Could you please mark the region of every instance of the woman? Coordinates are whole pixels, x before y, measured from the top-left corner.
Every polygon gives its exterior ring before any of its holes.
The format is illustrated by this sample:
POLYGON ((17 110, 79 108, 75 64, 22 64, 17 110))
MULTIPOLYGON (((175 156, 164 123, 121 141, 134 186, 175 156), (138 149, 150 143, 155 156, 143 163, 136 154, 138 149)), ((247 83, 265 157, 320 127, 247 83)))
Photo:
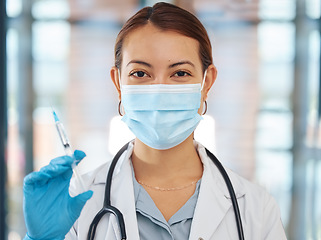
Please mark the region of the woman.
MULTIPOLYGON (((114 170, 111 189, 111 204, 121 211, 124 219, 128 239, 239 239, 230 195, 221 174, 209 157, 204 147, 193 140, 193 132, 206 109, 206 98, 216 78, 217 72, 212 62, 211 45, 206 31, 198 19, 188 12, 170 4, 158 3, 153 6, 142 9, 126 22, 118 36, 115 47, 115 65, 111 70, 111 76, 119 95, 119 112, 124 115, 123 120, 136 136, 121 155, 114 170)), ((82 177, 89 191, 77 195, 79 187, 76 181, 71 181, 70 192, 77 197, 71 198, 68 193, 69 184, 72 173, 71 166, 72 158, 65 156, 53 160, 49 165, 25 178, 24 189, 25 198, 24 209, 28 233, 24 239, 86 239, 91 223, 103 205, 105 191, 106 177, 111 163, 105 164, 95 171, 82 177)), ((230 170, 226 170, 232 182, 239 205, 245 239, 286 239, 276 203, 264 190, 240 177, 230 170)), ((102 218, 96 230, 96 239, 120 239, 117 220, 111 213, 102 218)), ((85 156, 83 152, 75 151, 75 158, 80 160, 85 156)))

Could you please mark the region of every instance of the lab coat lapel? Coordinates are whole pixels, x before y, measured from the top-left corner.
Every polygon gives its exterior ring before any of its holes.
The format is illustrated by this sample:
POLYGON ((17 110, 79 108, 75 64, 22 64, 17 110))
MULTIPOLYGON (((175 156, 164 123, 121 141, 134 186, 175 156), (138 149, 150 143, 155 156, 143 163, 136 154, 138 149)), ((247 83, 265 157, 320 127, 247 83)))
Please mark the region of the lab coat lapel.
POLYGON ((190 240, 201 239, 210 239, 213 234, 225 216, 228 211, 232 206, 231 202, 227 199, 222 191, 221 186, 222 183, 219 178, 220 174, 218 170, 214 167, 210 165, 211 161, 203 150, 199 148, 199 153, 201 157, 204 167, 202 180, 199 193, 198 201, 195 210, 190 233, 190 240))
MULTIPOLYGON (((137 222, 134 192, 132 177, 131 161, 130 160, 134 144, 130 143, 128 149, 123 153, 119 159, 114 171, 113 175, 111 193, 111 205, 119 209, 123 215, 124 218, 127 237, 128 240, 139 240, 138 226, 137 222)), ((95 180, 95 184, 104 184, 106 180, 106 172, 101 173, 95 180)), ((111 229, 117 236, 121 236, 120 235, 119 229, 116 221, 110 223, 113 229, 111 229)), ((107 238, 109 236, 107 233, 107 238)))
POLYGON ((133 146, 130 145, 126 153, 124 153, 121 159, 118 166, 115 170, 112 186, 111 195, 111 203, 115 205, 122 213, 124 218, 125 224, 126 229, 127 239, 132 240, 139 240, 138 225, 137 223, 136 212, 134 193, 133 183, 132 178, 132 172, 130 158, 132 151, 133 146))

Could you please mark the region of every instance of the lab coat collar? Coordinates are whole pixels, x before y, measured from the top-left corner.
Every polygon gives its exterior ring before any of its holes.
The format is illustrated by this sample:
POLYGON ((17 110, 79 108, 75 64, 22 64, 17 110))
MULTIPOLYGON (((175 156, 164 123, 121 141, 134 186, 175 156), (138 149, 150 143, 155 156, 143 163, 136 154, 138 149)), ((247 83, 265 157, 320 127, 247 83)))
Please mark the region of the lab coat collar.
MULTIPOLYGON (((217 186, 227 199, 231 199, 228 189, 222 175, 216 166, 215 166, 210 158, 207 154, 204 146, 199 143, 195 141, 194 140, 194 145, 196 148, 198 152, 204 167, 204 169, 209 168, 207 169, 211 169, 212 177, 213 177, 212 182, 213 180, 216 182, 217 186)), ((228 168, 224 167, 232 183, 235 193, 236 197, 239 198, 243 197, 246 193, 244 184, 236 174, 228 168)))
MULTIPOLYGON (((205 149, 201 144, 194 142, 195 146, 198 150, 198 152, 204 167, 202 181, 200 189, 198 201, 195 210, 189 239, 210 239, 213 234, 229 210, 232 206, 229 193, 223 178, 217 167, 213 164, 211 159, 207 155, 205 149)), ((241 183, 234 175, 231 171, 227 170, 229 176, 233 185, 237 198, 242 198, 245 194, 244 187, 242 187, 241 183)))
MULTIPOLYGON (((198 200, 195 210, 189 239, 198 239, 201 237, 209 240, 229 210, 232 206, 229 193, 223 178, 220 172, 207 155, 205 149, 202 145, 195 141, 194 145, 198 152, 204 167, 198 200)), ((139 238, 137 222, 132 176, 131 164, 130 160, 133 150, 133 143, 131 142, 126 150, 119 159, 119 161, 116 166, 113 177, 113 186, 117 186, 119 188, 117 189, 112 188, 112 203, 123 213, 128 234, 131 234, 131 240, 138 240, 139 238), (119 185, 124 187, 124 189, 120 189, 119 185)), ((232 171, 225 168, 230 178, 237 198, 245 197, 245 189, 242 183, 232 171)), ((105 184, 109 165, 108 165, 98 171, 94 180, 94 184, 105 184)))
MULTIPOLYGON (((221 174, 214 164, 212 162, 210 158, 206 155, 205 147, 196 141, 194 141, 194 145, 198 152, 204 167, 204 170, 208 168, 212 171, 214 179, 213 179, 222 193, 226 198, 230 199, 230 195, 227 188, 223 178, 222 179, 221 174)), ((120 172, 124 164, 131 164, 130 161, 134 145, 132 140, 128 145, 128 149, 121 155, 117 164, 114 172, 113 177, 117 176, 120 172)), ((235 175, 231 170, 225 168, 232 182, 235 192, 237 198, 243 197, 245 193, 244 189, 245 189, 241 181, 235 175)), ((95 175, 94 184, 104 184, 106 181, 107 173, 106 169, 109 168, 109 165, 106 166, 98 170, 95 175)))

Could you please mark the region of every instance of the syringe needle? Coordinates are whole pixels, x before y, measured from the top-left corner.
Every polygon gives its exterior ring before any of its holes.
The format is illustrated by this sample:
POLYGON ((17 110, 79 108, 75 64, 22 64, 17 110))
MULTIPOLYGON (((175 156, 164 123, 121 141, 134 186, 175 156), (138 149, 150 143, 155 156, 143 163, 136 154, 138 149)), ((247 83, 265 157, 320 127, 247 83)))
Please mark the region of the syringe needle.
POLYGON ((87 191, 86 190, 85 186, 82 180, 78 169, 76 164, 77 160, 74 157, 73 151, 69 140, 67 136, 64 128, 62 123, 60 121, 55 111, 52 109, 53 111, 53 115, 54 117, 57 130, 64 148, 64 150, 66 154, 67 155, 73 158, 74 158, 74 162, 72 164, 72 168, 76 178, 80 184, 81 190, 83 192, 87 191))

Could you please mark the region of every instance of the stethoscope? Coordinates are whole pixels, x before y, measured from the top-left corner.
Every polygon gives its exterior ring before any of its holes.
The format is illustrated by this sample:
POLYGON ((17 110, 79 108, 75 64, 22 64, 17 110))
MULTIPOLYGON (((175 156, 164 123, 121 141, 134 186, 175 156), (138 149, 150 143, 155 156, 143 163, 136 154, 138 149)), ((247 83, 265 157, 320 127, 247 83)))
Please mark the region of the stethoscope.
MULTIPOLYGON (((115 167, 120 157, 128 147, 129 142, 123 146, 118 152, 113 159, 110 166, 107 176, 105 188, 105 195, 103 208, 98 212, 91 223, 87 237, 87 240, 94 240, 96 229, 102 217, 106 214, 113 214, 116 218, 118 222, 118 226, 120 230, 121 240, 125 240, 127 239, 124 219, 122 213, 115 207, 111 205, 111 194, 110 196, 111 190, 112 178, 115 167)), ((240 240, 244 240, 244 236, 241 218, 237 200, 232 184, 224 168, 217 158, 207 149, 205 148, 207 154, 219 170, 223 177, 228 189, 231 198, 234 211, 235 215, 238 234, 240 240)))

